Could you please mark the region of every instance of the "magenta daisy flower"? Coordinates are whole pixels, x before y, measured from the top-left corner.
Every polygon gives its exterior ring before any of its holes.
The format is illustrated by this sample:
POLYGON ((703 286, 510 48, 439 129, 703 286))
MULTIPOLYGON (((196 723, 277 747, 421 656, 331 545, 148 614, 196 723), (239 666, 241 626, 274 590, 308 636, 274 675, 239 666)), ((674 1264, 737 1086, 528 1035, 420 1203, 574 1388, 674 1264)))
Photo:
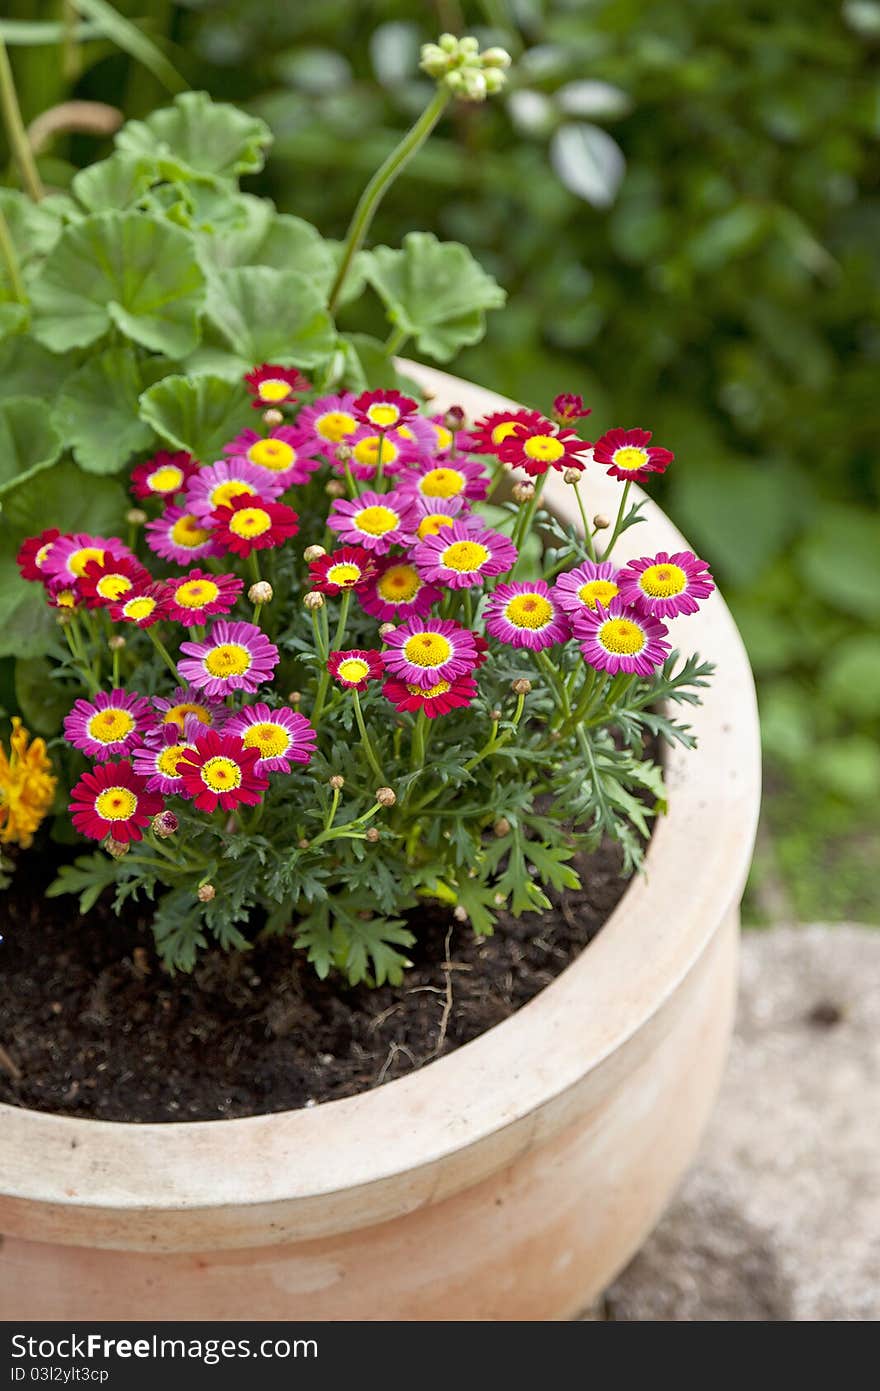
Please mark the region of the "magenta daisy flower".
MULTIPOLYGON (((462 496, 447 498, 426 498, 417 492, 413 496, 416 506, 416 515, 420 518, 415 534, 418 540, 437 535, 445 528, 451 527, 455 518, 469 519, 473 516, 469 511, 469 506, 462 496)), ((483 526, 483 521, 479 520, 478 525, 483 526)))
POLYGON ((148 744, 165 742, 165 731, 170 726, 179 733, 185 732, 189 720, 195 720, 200 727, 219 729, 225 724, 227 712, 223 704, 206 698, 205 693, 192 687, 177 687, 170 697, 152 696, 152 704, 156 714, 156 725, 145 737, 148 744))
POLYGON ((64 721, 64 734, 68 742, 91 758, 101 761, 127 754, 134 747, 142 743, 146 732, 152 727, 155 721, 149 700, 121 689, 115 689, 109 693, 98 691, 92 700, 78 698, 64 721))
POLYGON ((412 541, 417 521, 412 499, 396 491, 383 494, 366 491, 353 500, 339 498, 333 501, 327 525, 339 534, 346 543, 359 545, 379 555, 386 554, 394 544, 407 545, 412 541))
POLYGON ((44 561, 44 573, 47 579, 58 579, 67 584, 82 579, 90 562, 103 564, 106 553, 110 550, 118 558, 134 559, 132 551, 116 538, 109 539, 82 533, 76 533, 71 535, 61 535, 52 542, 44 561))
POLYGON ((153 497, 166 501, 187 488, 189 481, 199 470, 198 462, 188 453, 161 451, 133 469, 130 481, 130 489, 134 497, 141 500, 153 497))
POLYGON ((591 408, 585 408, 582 396, 572 393, 563 393, 556 396, 553 403, 553 419, 561 425, 572 425, 576 420, 584 418, 592 413, 591 408))
POLYGON ((195 568, 183 577, 166 581, 167 615, 170 619, 188 626, 202 625, 208 617, 227 614, 232 610, 244 587, 244 581, 231 574, 214 575, 195 568))
POLYGON ((160 793, 164 796, 185 793, 179 762, 187 751, 195 750, 195 741, 197 734, 203 727, 196 717, 190 716, 185 723, 185 730, 181 731, 175 723, 169 723, 161 727, 156 738, 143 747, 135 750, 133 754, 134 773, 145 780, 146 791, 160 793))
POLYGON ((546 582, 541 579, 530 582, 511 582, 499 584, 490 597, 485 612, 486 631, 503 642, 514 647, 540 650, 566 640, 570 633, 569 625, 564 613, 546 582))
POLYGON ((383 433, 399 426, 418 412, 418 404, 413 398, 402 395, 398 390, 388 390, 378 389, 361 393, 353 402, 352 411, 359 421, 383 433))
POLYGON ((163 810, 162 796, 147 791, 144 781, 135 774, 130 762, 106 762, 85 773, 72 790, 70 808, 73 824, 80 833, 98 841, 111 837, 117 842, 141 841, 144 829, 153 817, 163 810))
POLYGON ((382 654, 376 650, 351 649, 330 652, 327 664, 327 669, 331 676, 342 686, 361 693, 365 691, 370 681, 379 679, 383 672, 382 654))
POLYGON ((239 736, 208 730, 196 734, 195 747, 184 752, 178 765, 182 777, 184 794, 193 799, 196 809, 211 813, 219 807, 225 811, 233 810, 237 805, 258 805, 268 787, 268 778, 258 770, 259 752, 254 748, 245 748, 239 736))
POLYGON ((261 684, 270 680, 279 660, 278 648, 270 642, 257 626, 244 622, 229 622, 224 619, 217 619, 204 642, 183 642, 179 650, 187 656, 178 662, 178 670, 184 679, 211 698, 223 697, 236 690, 255 692, 261 684))
POLYGON ((593 457, 596 462, 607 466, 607 471, 610 475, 626 481, 642 482, 653 473, 664 473, 674 459, 674 453, 664 448, 651 446, 652 432, 639 429, 627 430, 616 428, 605 433, 593 446, 593 457))
POLYGON ((59 608, 76 609, 82 600, 79 591, 79 585, 77 581, 66 581, 59 577, 54 577, 46 581, 46 595, 47 601, 51 607, 59 608))
POLYGON ((244 376, 244 380, 248 390, 254 398, 252 404, 254 408, 263 409, 291 402, 293 397, 307 392, 310 388, 310 382, 296 369, 283 367, 276 364, 262 364, 244 376))
POLYGON ((44 571, 49 552, 53 544, 62 534, 56 527, 42 531, 38 535, 27 538, 22 544, 17 553, 16 560, 23 579, 43 582, 48 577, 44 571))
POLYGON ((597 603, 601 603, 605 608, 618 593, 617 569, 611 562, 587 560, 571 571, 563 573, 558 576, 552 590, 553 596, 563 610, 570 616, 581 612, 584 607, 595 611, 597 603))
POLYGON ((380 620, 399 623, 428 613, 433 605, 442 598, 442 590, 429 583, 408 560, 388 557, 373 582, 357 595, 365 612, 380 620))
POLYGON ((398 711, 418 713, 423 711, 429 720, 470 705, 477 692, 477 683, 469 674, 452 679, 440 681, 428 688, 390 678, 383 683, 383 693, 398 711))
POLYGON ((654 557, 630 561, 619 573, 617 582, 624 602, 634 604, 644 612, 656 618, 668 618, 696 613, 699 607, 699 600, 707 598, 715 588, 708 565, 688 550, 671 554, 660 552, 654 557))
POLYGON ((286 504, 268 501, 260 497, 238 497, 231 499, 229 506, 219 508, 213 515, 217 543, 238 556, 248 557, 253 551, 277 547, 298 533, 298 514, 286 504))
POLYGON ((297 427, 308 449, 330 455, 339 444, 348 443, 350 439, 359 430, 359 422, 353 412, 354 393, 345 393, 338 395, 329 395, 320 398, 310 405, 303 407, 297 418, 297 427))
POLYGON ((411 492, 425 499, 449 499, 458 497, 470 499, 483 499, 488 491, 489 481, 481 463, 473 460, 457 458, 444 461, 426 460, 404 472, 398 481, 400 492, 411 492))
MULTIPOLYGON (((355 478, 366 482, 376 477, 381 456, 383 474, 396 476, 405 465, 416 462, 423 457, 413 432, 409 431, 407 436, 399 429, 383 433, 370 426, 361 426, 356 433, 344 442, 352 452, 347 464, 355 478)), ((336 472, 344 472, 344 467, 333 454, 331 461, 336 472)))
POLYGON ((436 457, 439 452, 438 443, 440 437, 438 428, 431 420, 417 414, 409 417, 397 429, 397 433, 408 446, 404 462, 419 462, 428 457, 436 457))
POLYGON ((415 545, 409 555, 422 576, 427 580, 454 589, 480 585, 489 577, 507 573, 517 560, 517 549, 508 538, 497 532, 486 528, 474 529, 465 522, 455 520, 451 527, 442 529, 438 535, 430 535, 415 545))
POLYGON ((569 468, 582 470, 584 466, 583 452, 587 446, 573 431, 558 428, 541 416, 538 421, 522 428, 502 442, 497 449, 497 457, 503 462, 522 469, 532 478, 546 473, 551 468, 561 472, 569 468))
POLYGON ((468 432, 463 429, 452 430, 447 422, 447 416, 442 414, 424 418, 419 418, 423 425, 430 427, 433 437, 431 452, 439 456, 447 456, 451 453, 459 454, 466 451, 470 448, 471 438, 468 432))
POLYGON ((612 599, 607 609, 600 605, 595 612, 587 609, 573 618, 574 632, 587 663, 594 668, 611 673, 624 672, 647 676, 664 662, 670 651, 670 645, 664 641, 668 631, 664 624, 624 602, 622 595, 612 599))
POLYGON ((167 590, 164 583, 153 583, 132 594, 126 594, 118 601, 110 604, 109 611, 112 621, 131 623, 140 628, 147 628, 167 616, 167 590))
POLYGON ((364 589, 376 577, 378 566, 375 556, 361 546, 342 546, 309 563, 309 577, 313 588, 322 593, 337 595, 345 591, 364 589))
POLYGON ((259 478, 270 477, 282 493, 292 486, 307 482, 309 477, 322 464, 313 445, 297 424, 296 427, 280 426, 265 436, 246 429, 224 447, 224 454, 242 458, 260 471, 259 478))
POLYGON ((108 549, 102 562, 88 561, 82 578, 78 582, 79 594, 89 608, 106 607, 118 602, 127 596, 141 591, 151 583, 152 577, 140 562, 127 556, 118 557, 108 549))
POLYGON ((292 764, 308 764, 315 750, 318 735, 307 718, 287 707, 272 709, 262 702, 246 707, 228 721, 224 732, 237 735, 242 741, 245 748, 256 748, 259 756, 255 767, 258 773, 277 772, 290 773, 292 764))
POLYGON ((223 550, 214 537, 213 530, 191 512, 176 506, 169 506, 161 517, 148 522, 145 529, 147 543, 154 552, 165 559, 181 565, 189 565, 192 561, 223 554, 223 550))
POLYGON ((238 457, 229 460, 223 460, 201 469, 191 483, 187 491, 186 503, 188 511, 209 525, 212 513, 220 508, 229 506, 237 498, 243 496, 262 496, 271 501, 283 492, 283 486, 275 475, 249 462, 246 458, 238 457))
POLYGON ((382 655, 386 671, 392 676, 424 689, 472 672, 478 664, 478 653, 473 633, 451 620, 414 618, 409 620, 385 637, 387 649, 382 655))

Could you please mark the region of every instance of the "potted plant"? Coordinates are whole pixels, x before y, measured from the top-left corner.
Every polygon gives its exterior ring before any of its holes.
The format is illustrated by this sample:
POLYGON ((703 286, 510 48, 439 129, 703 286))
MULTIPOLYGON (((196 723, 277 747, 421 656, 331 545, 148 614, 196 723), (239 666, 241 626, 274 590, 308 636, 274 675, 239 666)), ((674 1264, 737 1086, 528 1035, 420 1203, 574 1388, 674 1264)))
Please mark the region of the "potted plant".
POLYGON ((411 234, 402 250, 363 247, 377 201, 454 96, 480 101, 501 85, 507 55, 445 36, 422 56, 437 87, 418 123, 369 184, 341 247, 234 187, 234 176, 258 164, 266 133, 242 114, 191 96, 119 132, 117 153, 76 177, 71 197, 4 201, 13 366, 32 386, 3 407, 14 454, 1 527, 22 579, 2 591, 18 672, 21 715, 49 735, 60 715, 64 737, 30 744, 19 722, 0 770, 0 836, 25 846, 59 787, 60 823, 94 843, 61 864, 47 901, 75 892, 85 915, 109 892, 124 915, 146 910, 164 972, 130 947, 132 965, 168 997, 215 944, 244 961, 270 943, 310 970, 292 1008, 314 1018, 316 991, 350 1013, 369 990, 397 990, 391 1009, 414 1008, 406 977, 426 923, 441 921, 436 1059, 383 1085, 292 1110, 254 1101, 240 1118, 161 1123, 144 1118, 133 1095, 120 1120, 70 1095, 61 1110, 0 1106, 0 1291, 9 1317, 559 1318, 576 1313, 618 1270, 655 1220, 695 1146, 722 1066, 733 1008, 738 904, 749 861, 758 803, 757 728, 748 662, 706 567, 637 486, 673 461, 643 430, 606 430, 590 446, 573 426, 589 414, 577 396, 561 394, 545 416, 393 355, 407 342, 443 361, 476 336, 502 294, 462 247, 411 234), (530 913, 551 932, 600 846, 613 841, 625 872, 641 866, 591 945, 526 1005, 453 1052, 446 1047, 455 1001, 456 954, 530 913), (393 328, 386 343, 338 332, 333 315, 365 283, 383 300, 393 328), (137 506, 126 508, 112 474, 124 468, 137 506))

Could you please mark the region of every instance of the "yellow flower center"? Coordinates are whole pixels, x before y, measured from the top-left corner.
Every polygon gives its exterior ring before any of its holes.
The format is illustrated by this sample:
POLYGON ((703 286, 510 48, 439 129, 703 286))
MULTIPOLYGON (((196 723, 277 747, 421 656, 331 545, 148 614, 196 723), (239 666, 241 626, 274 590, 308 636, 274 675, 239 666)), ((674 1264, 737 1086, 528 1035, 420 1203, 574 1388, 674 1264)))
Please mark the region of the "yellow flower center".
POLYGON ((233 534, 246 539, 252 539, 265 534, 272 526, 272 520, 268 512, 258 507, 246 507, 232 514, 228 522, 229 529, 233 534))
POLYGON ((414 599, 422 587, 422 580, 413 566, 401 563, 388 568, 379 579, 377 589, 381 598, 387 602, 396 603, 406 603, 414 599))
POLYGON ((333 443, 339 443, 345 438, 356 431, 357 423, 353 416, 345 412, 337 411, 330 411, 317 418, 315 425, 316 432, 321 438, 333 443))
POLYGON ((463 474, 457 470, 449 468, 438 468, 430 471, 423 476, 419 485, 421 493, 427 497, 449 498, 458 495, 464 490, 467 480, 463 474))
POLYGON ((273 404, 284 401, 291 393, 292 388, 288 382, 278 379, 266 379, 259 384, 258 393, 261 400, 273 404))
POLYGON ((644 467, 649 461, 649 456, 645 450, 632 446, 626 446, 615 451, 612 456, 614 465, 623 471, 636 471, 644 467))
POLYGON ((518 432, 521 427, 521 422, 509 421, 505 421, 494 427, 491 433, 491 439, 494 444, 499 444, 518 432))
POLYGON ((402 425, 398 427, 397 433, 410 442, 414 442, 416 438, 412 430, 408 426, 402 425))
POLYGON ((73 590, 69 589, 65 589, 58 592, 56 596, 56 603, 58 607, 72 608, 76 606, 77 600, 76 596, 73 590))
POLYGON ((404 656, 414 666, 428 668, 439 666, 453 656, 453 646, 445 635, 432 632, 420 632, 409 637, 404 644, 403 649, 404 656))
POLYGON ((131 590, 133 586, 130 578, 118 573, 101 576, 96 585, 96 591, 100 597, 112 601, 120 600, 121 596, 131 590))
POLYGON ((249 651, 243 646, 239 644, 221 644, 211 650, 205 658, 205 666, 210 675, 219 678, 223 678, 235 675, 241 675, 248 671, 252 661, 249 651))
POLYGON ((354 516, 354 524, 358 530, 372 536, 382 536, 395 529, 400 524, 400 516, 390 508, 378 505, 373 505, 365 508, 354 516))
POLYGON ((103 564, 105 553, 103 549, 92 547, 85 547, 73 553, 69 560, 68 565, 70 572, 78 578, 83 578, 87 565, 93 561, 103 564))
POLYGON ((135 728, 135 721, 128 711, 117 708, 107 708, 91 716, 87 723, 87 731, 90 737, 103 744, 108 744, 125 738, 135 728))
POLYGON ((215 601, 220 593, 219 587, 213 580, 203 579, 185 581, 176 588, 174 595, 175 600, 180 606, 196 609, 201 609, 215 601))
POLYGON ((152 491, 164 494, 177 492, 182 488, 184 480, 184 473, 179 467, 171 465, 165 465, 152 472, 147 479, 147 485, 152 491))
POLYGON ((419 524, 417 531, 420 540, 430 535, 437 535, 442 528, 452 526, 454 519, 444 514, 428 514, 419 524))
POLYGON ((350 563, 338 563, 328 567, 327 576, 328 581, 343 588, 349 587, 357 583, 361 576, 361 570, 357 565, 350 563))
POLYGON ((577 592, 579 598, 584 605, 595 611, 598 603, 607 608, 610 601, 619 591, 618 587, 613 581, 602 579, 594 579, 581 586, 577 592))
POLYGON ((545 627, 553 618, 553 606, 546 597, 538 593, 524 593, 515 596, 506 604, 504 612, 506 617, 515 627, 536 630, 545 627))
POLYGON ((448 692, 451 688, 451 682, 447 681, 441 681, 426 689, 421 688, 416 685, 406 683, 407 691, 412 695, 418 695, 427 699, 432 699, 448 692))
POLYGON ((156 600, 148 596, 139 596, 126 602, 123 608, 123 612, 126 618, 135 621, 140 621, 150 616, 156 607, 156 600))
POLYGON ((670 563, 652 565, 643 572, 639 581, 639 586, 645 594, 653 598, 665 598, 681 594, 687 587, 687 575, 680 566, 670 563))
POLYGON ((645 645, 645 634, 639 625, 627 619, 615 618, 602 623, 597 632, 597 640, 608 652, 620 655, 633 655, 639 653, 645 645))
POLYGON ((157 759, 156 764, 157 770, 162 774, 168 777, 177 777, 179 770, 179 762, 185 752, 193 746, 179 742, 164 749, 157 759))
POLYGON ((49 542, 39 548, 34 557, 34 563, 37 569, 42 569, 53 543, 49 542))
POLYGON ((253 463, 274 472, 281 472, 291 466, 296 460, 296 453, 292 446, 283 440, 272 438, 267 438, 256 442, 247 450, 247 458, 253 463))
POLYGON ((115 786, 106 789, 100 793, 95 802, 95 811, 102 818, 109 821, 122 821, 130 819, 134 814, 137 808, 137 798, 134 792, 124 786, 115 786))
POLYGON ((290 745, 290 734, 282 725, 272 722, 265 722, 251 725, 242 738, 245 748, 258 748, 262 758, 277 757, 283 755, 290 745))
POLYGON ((442 451, 448 450, 453 445, 453 435, 451 431, 443 425, 432 422, 437 438, 437 447, 442 451))
POLYGON ((391 441, 380 436, 369 436, 357 442, 353 448, 353 456, 359 465, 370 468, 377 467, 381 447, 381 456, 384 468, 393 463, 398 459, 399 451, 391 441))
POLYGON ((368 407, 366 414, 371 423, 382 429, 390 428, 400 419, 400 412, 398 407, 390 403, 375 403, 368 407))
POLYGON ((185 721, 187 716, 194 716, 202 725, 211 726, 211 716, 207 707, 196 703, 181 703, 170 708, 163 717, 163 723, 176 723, 180 729, 184 728, 185 721))
POLYGON ((206 543, 210 538, 210 531, 200 526, 196 518, 190 514, 186 514, 174 523, 171 530, 171 538, 176 545, 188 549, 195 549, 206 543))
POLYGON ((200 770, 202 780, 212 791, 221 792, 237 788, 241 785, 242 779, 241 769, 235 761, 227 757, 219 755, 207 760, 200 770))
POLYGON ((565 454, 565 447, 556 436, 548 435, 537 435, 529 438, 523 446, 524 453, 531 459, 543 462, 553 463, 565 454))
POLYGON ((220 484, 210 492, 209 499, 213 508, 228 507, 235 496, 247 495, 253 495, 257 492, 254 487, 242 481, 233 479, 220 484))
POLYGON ((441 563, 446 567, 460 573, 476 571, 491 558, 491 553, 487 547, 480 543, 469 541, 455 541, 446 547, 441 554, 441 563))
POLYGON ((341 679, 354 684, 362 682, 369 675, 369 667, 366 661, 360 658, 347 658, 340 663, 338 673, 341 679))

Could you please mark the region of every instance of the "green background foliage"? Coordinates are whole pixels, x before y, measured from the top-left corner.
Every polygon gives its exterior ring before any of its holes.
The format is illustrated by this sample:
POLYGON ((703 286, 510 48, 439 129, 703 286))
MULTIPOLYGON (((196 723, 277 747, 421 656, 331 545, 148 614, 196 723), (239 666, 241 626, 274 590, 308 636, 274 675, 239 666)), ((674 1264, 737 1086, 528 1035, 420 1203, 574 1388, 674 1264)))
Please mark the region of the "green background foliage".
MULTIPOLYGON (((365 179, 421 108, 430 89, 416 67, 419 42, 460 24, 515 51, 518 66, 507 96, 482 107, 457 105, 384 202, 370 239, 397 249, 413 228, 465 243, 511 297, 504 315, 488 315, 488 337, 456 358, 456 371, 542 408, 558 389, 580 390, 594 406, 590 429, 643 424, 679 456, 659 495, 699 551, 710 559, 738 618, 758 676, 767 754, 768 796, 751 900, 753 913, 865 918, 877 914, 871 867, 880 846, 875 807, 880 789, 880 535, 877 412, 880 203, 876 194, 880 127, 880 5, 870 0, 796 0, 783 6, 744 0, 500 0, 460 4, 455 0, 304 0, 279 8, 241 0, 183 6, 159 0, 120 0, 116 12, 139 20, 133 32, 108 21, 105 6, 81 0, 79 42, 58 62, 59 27, 11 49, 28 119, 70 96, 106 101, 144 122, 128 129, 115 165, 77 176, 72 193, 101 220, 119 218, 153 162, 172 158, 188 194, 183 206, 156 208, 164 237, 201 239, 197 274, 183 274, 173 315, 162 292, 145 303, 113 298, 112 319, 127 338, 82 361, 83 382, 112 415, 107 438, 116 438, 129 398, 152 384, 133 381, 128 339, 173 358, 190 349, 192 312, 203 316, 196 362, 228 380, 242 339, 238 316, 268 303, 273 312, 248 352, 283 338, 322 343, 321 305, 278 300, 261 267, 287 277, 306 264, 313 281, 327 250, 300 218, 339 238, 365 179), (217 215, 216 182, 235 174, 287 213, 262 231, 248 202, 219 238, 200 231, 217 215), (235 129, 209 130, 189 96, 175 114, 149 117, 179 85, 177 75, 250 113, 235 129), (259 120, 275 136, 271 163, 259 174, 259 120)), ((34 470, 57 469, 53 428, 100 472, 103 453, 90 420, 63 389, 47 429, 22 439, 14 410, 3 415, 0 433, 34 470)), ((383 307, 400 323, 400 262, 373 263, 369 290, 340 317, 346 331, 373 333, 383 307)), ((76 274, 70 315, 52 317, 29 352, 83 338, 106 291, 76 274)), ((39 159, 46 183, 66 190, 79 166, 112 150, 109 141, 62 133, 39 159)), ((19 236, 36 262, 54 245, 55 220, 40 209, 19 236)), ((29 364, 18 353, 1 361, 0 396, 28 396, 29 364)), ((13 0, 5 24, 57 21, 61 5, 13 0)), ((416 351, 442 350, 444 325, 428 325, 416 351)), ((164 384, 149 392, 155 412, 168 410, 164 384)), ((128 428, 134 433, 156 423, 149 411, 128 428)))

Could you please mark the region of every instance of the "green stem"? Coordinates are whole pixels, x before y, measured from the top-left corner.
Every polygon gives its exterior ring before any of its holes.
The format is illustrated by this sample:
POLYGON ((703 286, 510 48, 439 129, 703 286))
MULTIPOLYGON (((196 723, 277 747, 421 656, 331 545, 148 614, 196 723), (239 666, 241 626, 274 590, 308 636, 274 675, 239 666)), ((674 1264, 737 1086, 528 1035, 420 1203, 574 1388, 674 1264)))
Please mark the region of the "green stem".
POLYGON ((540 504, 541 495, 548 475, 546 473, 539 476, 535 486, 535 492, 530 501, 521 508, 516 519, 516 524, 511 538, 518 551, 518 557, 509 576, 510 581, 514 580, 523 558, 522 547, 529 530, 535 514, 540 504))
POLYGON ((174 678, 176 683, 180 684, 180 679, 177 667, 161 639, 157 635, 152 625, 145 630, 157 651, 174 678))
POLYGON ((0 36, 0 107, 12 154, 20 172, 23 186, 32 200, 38 203, 44 196, 44 190, 23 122, 5 41, 0 36))
POLYGON ((413 733, 411 760, 411 770, 415 771, 424 767, 425 757, 425 737, 428 720, 424 710, 420 710, 417 716, 413 733))
POLYGON ((587 516, 585 506, 579 490, 580 484, 576 483, 573 488, 583 524, 585 543, 591 560, 596 561, 596 555, 592 537, 591 527, 587 516))
POLYGON ((560 677, 546 651, 540 649, 534 653, 536 661, 554 692, 561 708, 564 720, 569 720, 571 713, 568 693, 564 679, 560 677))
POLYGON ((0 207, 0 260, 5 268, 10 284, 14 300, 23 305, 27 304, 27 297, 14 244, 9 225, 0 207))
POLYGON ((338 807, 340 796, 340 788, 333 788, 332 795, 331 804, 325 819, 324 830, 328 830, 332 827, 338 807))
POLYGON ((360 703, 359 694, 356 689, 352 693, 355 715, 363 747, 369 763, 372 770, 382 784, 384 780, 383 772, 375 753, 366 728, 360 703))
POLYGON ((402 347, 407 342, 410 335, 407 331, 399 327, 393 328, 386 341, 384 348, 384 355, 389 358, 393 357, 402 347))
POLYGON ((248 559, 248 564, 251 572, 252 578, 255 583, 260 583, 262 578, 260 568, 258 556, 256 550, 251 550, 248 559))
POLYGON ((339 618, 334 638, 333 651, 340 651, 342 643, 345 634, 351 602, 352 590, 346 590, 342 597, 339 618))
POLYGON ((331 313, 335 312, 344 285, 355 257, 363 244, 380 201, 391 184, 428 137, 440 118, 451 96, 449 89, 444 86, 437 89, 427 107, 413 126, 370 179, 359 200, 349 227, 339 268, 329 298, 328 306, 331 313))
POLYGON ((624 486, 623 492, 614 527, 611 536, 607 545, 604 549, 602 557, 603 561, 608 560, 621 530, 624 518, 627 501, 631 486, 631 482, 627 481, 624 486))

